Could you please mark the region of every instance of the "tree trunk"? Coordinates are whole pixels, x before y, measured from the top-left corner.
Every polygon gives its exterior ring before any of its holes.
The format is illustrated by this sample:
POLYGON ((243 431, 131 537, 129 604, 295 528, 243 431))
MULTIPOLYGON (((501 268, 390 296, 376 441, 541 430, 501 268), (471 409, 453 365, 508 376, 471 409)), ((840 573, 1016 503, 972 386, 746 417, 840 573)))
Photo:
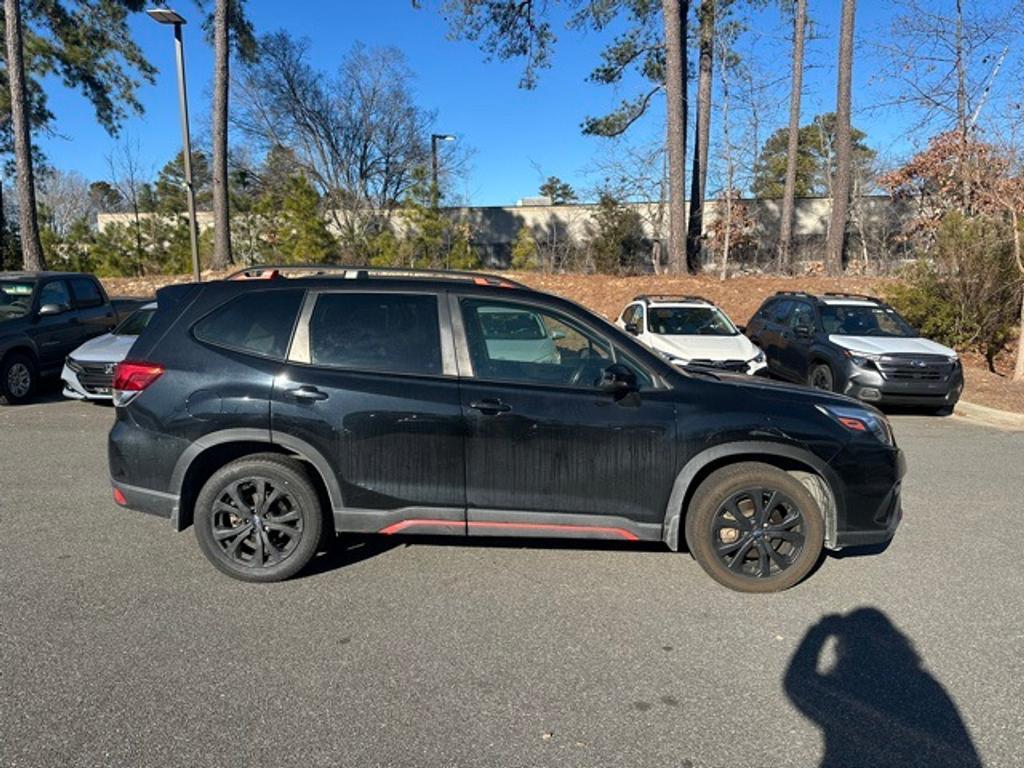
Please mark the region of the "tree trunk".
POLYGON ((689 219, 686 243, 687 270, 693 275, 701 270, 701 260, 704 209, 706 185, 710 128, 713 70, 713 53, 716 9, 714 0, 702 0, 699 11, 699 52, 697 104, 689 219))
POLYGON ((840 39, 835 138, 836 146, 836 171, 832 194, 832 206, 826 258, 826 274, 837 277, 842 271, 846 229, 852 176, 851 100, 855 5, 857 0, 843 0, 840 39))
POLYGON ((688 106, 687 85, 687 25, 689 9, 689 0, 662 0, 665 31, 666 59, 667 133, 667 144, 669 163, 669 210, 668 271, 678 274, 685 270, 685 172, 688 106))
POLYGON ((804 46, 807 17, 807 0, 796 0, 793 39, 790 106, 788 131, 787 160, 784 190, 782 204, 778 262, 779 270, 787 274, 792 271, 791 245, 795 202, 795 189, 799 142, 799 126, 801 111, 802 85, 804 62, 804 46))
POLYGON ((213 177, 214 249, 212 269, 225 269, 231 262, 231 244, 228 178, 228 113, 230 64, 229 29, 230 0, 217 0, 214 20, 215 58, 212 148, 213 177))
POLYGON ((20 232, 24 269, 36 271, 45 269, 45 261, 40 239, 36 205, 29 110, 25 85, 22 24, 21 19, 20 0, 4 0, 6 35, 7 69, 11 100, 11 117, 16 161, 20 232))
MULTIPOLYGON (((1022 298, 1020 318, 1020 329, 1015 366, 1012 378, 1013 382, 1024 382, 1024 290, 1022 290, 1022 298)), ((1013 251, 1017 265, 1024 278, 1024 256, 1022 256, 1021 236, 1018 216, 1015 208, 1011 209, 1013 230, 1013 251)))

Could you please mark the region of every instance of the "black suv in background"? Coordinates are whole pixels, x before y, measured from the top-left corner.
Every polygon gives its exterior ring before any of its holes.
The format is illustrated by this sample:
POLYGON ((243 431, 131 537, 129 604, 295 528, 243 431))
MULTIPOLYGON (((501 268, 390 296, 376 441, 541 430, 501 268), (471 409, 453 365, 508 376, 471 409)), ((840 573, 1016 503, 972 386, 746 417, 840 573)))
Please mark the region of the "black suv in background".
POLYGON ((108 298, 102 286, 94 276, 81 273, 39 272, 0 272, 0 403, 23 403, 31 398, 40 378, 55 377, 59 375, 67 355, 85 341, 109 331, 121 320, 119 309, 131 311, 140 303, 133 300, 118 300, 118 305, 108 298))
POLYGON ((929 407, 940 413, 950 413, 960 397, 964 383, 961 363, 955 350, 921 337, 891 306, 876 298, 859 294, 827 293, 819 297, 806 292, 778 292, 765 301, 746 327, 747 336, 764 351, 771 373, 786 380, 807 384, 820 390, 842 393, 872 403, 929 407))
POLYGON ((177 531, 194 524, 200 549, 218 569, 234 577, 254 581, 275 581, 296 574, 336 532, 558 537, 662 541, 673 550, 685 545, 711 577, 736 590, 765 592, 788 588, 809 573, 823 549, 888 541, 901 519, 900 486, 905 464, 884 416, 842 396, 742 376, 679 370, 609 323, 568 301, 489 275, 318 268, 294 271, 295 278, 257 269, 248 275, 281 279, 228 281, 168 287, 158 292, 158 310, 115 375, 116 422, 109 436, 110 471, 117 504, 169 518, 177 531))

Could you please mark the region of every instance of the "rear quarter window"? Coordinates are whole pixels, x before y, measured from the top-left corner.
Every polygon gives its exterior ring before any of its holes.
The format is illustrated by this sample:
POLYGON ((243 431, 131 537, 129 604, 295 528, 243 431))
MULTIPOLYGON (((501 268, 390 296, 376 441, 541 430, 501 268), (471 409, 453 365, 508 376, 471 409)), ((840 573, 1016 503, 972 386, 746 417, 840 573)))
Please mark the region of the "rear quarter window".
POLYGON ((201 341, 217 346, 229 348, 276 359, 284 359, 287 351, 304 292, 301 288, 271 291, 256 291, 243 294, 232 299, 199 321, 193 328, 193 335, 201 341))

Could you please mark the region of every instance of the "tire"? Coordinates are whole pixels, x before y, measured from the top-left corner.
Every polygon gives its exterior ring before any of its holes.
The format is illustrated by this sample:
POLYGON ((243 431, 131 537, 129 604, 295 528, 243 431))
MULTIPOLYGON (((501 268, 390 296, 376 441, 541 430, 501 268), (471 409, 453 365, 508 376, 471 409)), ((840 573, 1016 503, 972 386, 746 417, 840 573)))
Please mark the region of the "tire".
POLYGON ((0 365, 0 402, 13 405, 26 403, 33 397, 38 381, 38 374, 34 360, 26 354, 17 352, 7 356, 0 365))
POLYGON ((830 366, 826 363, 816 363, 811 369, 808 378, 808 385, 816 389, 831 392, 835 392, 835 375, 830 366))
POLYGON ((254 582, 274 582, 292 577, 304 568, 317 552, 323 526, 323 512, 318 494, 300 462, 274 454, 257 454, 233 461, 214 473, 202 488, 196 501, 194 519, 197 540, 203 553, 218 570, 239 580, 254 582), (262 504, 256 503, 262 489, 262 504))
POLYGON ((814 568, 821 554, 824 536, 824 522, 820 508, 803 484, 785 471, 766 464, 750 462, 731 465, 715 471, 702 482, 692 498, 685 521, 685 535, 689 551, 705 571, 717 582, 737 592, 764 593, 785 590, 800 582, 814 568), (730 507, 739 512, 744 524, 729 525, 739 521, 730 507), (760 507, 756 506, 755 498, 761 498, 760 507))

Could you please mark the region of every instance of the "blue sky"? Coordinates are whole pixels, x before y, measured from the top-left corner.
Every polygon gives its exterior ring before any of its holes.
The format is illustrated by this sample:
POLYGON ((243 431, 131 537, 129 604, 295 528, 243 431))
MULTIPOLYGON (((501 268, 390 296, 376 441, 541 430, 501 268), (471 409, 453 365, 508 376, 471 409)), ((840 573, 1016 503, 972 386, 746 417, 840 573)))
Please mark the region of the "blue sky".
MULTIPOLYGON (((371 47, 393 46, 403 51, 417 77, 414 88, 421 106, 437 111, 436 130, 456 134, 473 152, 470 170, 457 193, 476 204, 506 204, 535 193, 543 175, 557 175, 586 191, 594 184, 596 159, 610 150, 605 140, 580 135, 579 124, 585 115, 603 113, 625 93, 584 81, 608 36, 561 31, 553 68, 542 72, 538 89, 529 92, 518 88, 520 63, 487 61, 474 43, 447 40, 447 26, 431 0, 425 0, 423 10, 415 10, 408 0, 295 0, 285 5, 278 0, 248 0, 248 10, 258 33, 284 28, 297 37, 309 38, 314 64, 331 71, 357 40, 371 47)), ((145 168, 155 171, 179 150, 180 142, 174 75, 173 46, 169 30, 140 15, 131 26, 147 57, 160 69, 156 84, 140 91, 146 114, 125 123, 123 135, 139 143, 145 168)), ((38 139, 53 165, 96 179, 109 175, 106 159, 116 144, 95 122, 91 108, 79 95, 57 87, 50 88, 51 107, 56 115, 58 136, 38 139)), ((833 57, 839 0, 811 3, 821 39, 811 42, 803 112, 808 117, 831 106, 835 94, 833 57)), ((865 113, 862 109, 870 102, 876 53, 862 44, 855 67, 855 120, 885 155, 907 150, 899 112, 865 113)), ((186 46, 193 133, 200 143, 209 135, 209 99, 212 58, 199 23, 186 26, 186 46)), ((787 76, 789 44, 773 10, 756 18, 757 50, 763 68, 787 76)), ((866 40, 887 24, 888 4, 880 0, 862 0, 858 3, 857 36, 866 40)), ((661 117, 657 113, 632 132, 630 141, 652 141, 662 134, 661 117)), ((177 9, 197 23, 195 7, 179 1, 177 9)), ((782 113, 767 116, 771 130, 781 125, 782 113)))

